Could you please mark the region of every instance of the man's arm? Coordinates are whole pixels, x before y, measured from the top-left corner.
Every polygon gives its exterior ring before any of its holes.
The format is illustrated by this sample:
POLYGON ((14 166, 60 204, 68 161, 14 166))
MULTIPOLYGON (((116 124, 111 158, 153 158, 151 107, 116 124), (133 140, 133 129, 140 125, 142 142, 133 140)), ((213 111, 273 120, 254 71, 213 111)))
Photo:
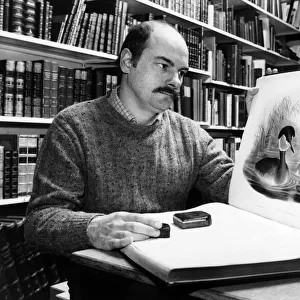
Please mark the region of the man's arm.
POLYGON ((85 179, 86 168, 85 161, 85 156, 79 139, 71 125, 72 122, 61 115, 53 121, 46 135, 39 155, 34 178, 33 192, 26 212, 25 237, 30 243, 43 249, 62 254, 88 248, 95 247, 108 250, 125 246, 135 240, 139 240, 158 236, 161 223, 142 215, 123 212, 110 214, 105 216, 99 212, 88 213, 83 211, 87 195, 85 193, 88 183, 85 179))

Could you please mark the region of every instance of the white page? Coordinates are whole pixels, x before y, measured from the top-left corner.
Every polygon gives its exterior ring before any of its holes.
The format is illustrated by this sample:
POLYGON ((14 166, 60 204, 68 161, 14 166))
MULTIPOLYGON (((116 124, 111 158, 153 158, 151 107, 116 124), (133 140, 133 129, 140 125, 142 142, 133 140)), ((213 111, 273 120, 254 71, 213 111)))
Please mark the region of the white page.
POLYGON ((249 117, 247 122, 233 174, 230 190, 229 200, 230 204, 246 210, 277 221, 300 229, 300 72, 293 72, 261 77, 258 81, 259 92, 253 100, 249 117), (292 139, 293 153, 290 148, 285 151, 285 161, 288 167, 288 173, 276 166, 279 162, 278 135, 281 129, 286 128, 291 125, 295 131, 295 135, 292 139), (277 182, 271 182, 272 175, 268 168, 272 165, 274 166, 273 175, 277 178, 277 182), (264 160, 267 157, 272 158, 272 163, 270 159, 264 160), (265 168, 261 173, 262 164, 265 168), (262 176, 259 174, 267 174, 262 176), (289 174, 286 176, 281 174, 289 174))
MULTIPOLYGON (((174 225, 172 219, 174 212, 155 214, 155 218, 167 223, 171 225, 171 234, 170 238, 161 238, 157 239, 153 238, 142 242, 135 242, 122 250, 127 255, 135 261, 135 255, 130 248, 133 248, 164 269, 205 267, 210 266, 223 266, 239 264, 257 263, 299 258, 300 240, 300 231, 294 228, 274 222, 251 213, 246 212, 229 205, 218 203, 210 203, 197 208, 210 213, 212 217, 212 225, 207 227, 191 229, 181 229, 174 225)), ((144 261, 141 265, 148 265, 144 261)))

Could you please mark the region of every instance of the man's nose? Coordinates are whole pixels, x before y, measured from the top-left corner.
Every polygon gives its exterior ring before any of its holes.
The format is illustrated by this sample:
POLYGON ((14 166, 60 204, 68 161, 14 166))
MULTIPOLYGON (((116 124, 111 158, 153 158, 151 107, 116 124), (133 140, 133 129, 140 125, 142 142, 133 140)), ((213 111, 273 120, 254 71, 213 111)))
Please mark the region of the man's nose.
POLYGON ((173 72, 169 80, 168 85, 175 89, 179 89, 180 85, 181 87, 182 81, 182 80, 179 73, 175 72, 173 72))

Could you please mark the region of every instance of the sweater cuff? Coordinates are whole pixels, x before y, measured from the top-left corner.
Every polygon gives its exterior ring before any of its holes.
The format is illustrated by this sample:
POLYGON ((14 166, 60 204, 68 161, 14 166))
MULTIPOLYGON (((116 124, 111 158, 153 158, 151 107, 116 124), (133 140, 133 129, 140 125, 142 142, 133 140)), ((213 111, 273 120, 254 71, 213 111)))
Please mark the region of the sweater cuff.
POLYGON ((103 216, 105 214, 93 214, 88 221, 86 227, 86 234, 87 242, 89 246, 87 247, 91 248, 95 248, 94 247, 91 242, 88 236, 88 227, 90 223, 94 218, 99 216, 103 216))

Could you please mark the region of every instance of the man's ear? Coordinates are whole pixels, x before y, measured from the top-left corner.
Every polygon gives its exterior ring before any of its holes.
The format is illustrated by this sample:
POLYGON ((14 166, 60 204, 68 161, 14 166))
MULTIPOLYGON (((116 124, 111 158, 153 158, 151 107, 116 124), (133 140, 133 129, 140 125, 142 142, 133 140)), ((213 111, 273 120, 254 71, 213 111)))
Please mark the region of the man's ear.
POLYGON ((130 69, 132 66, 132 55, 131 51, 128 48, 124 48, 121 53, 120 56, 120 67, 123 73, 129 73, 130 69))

